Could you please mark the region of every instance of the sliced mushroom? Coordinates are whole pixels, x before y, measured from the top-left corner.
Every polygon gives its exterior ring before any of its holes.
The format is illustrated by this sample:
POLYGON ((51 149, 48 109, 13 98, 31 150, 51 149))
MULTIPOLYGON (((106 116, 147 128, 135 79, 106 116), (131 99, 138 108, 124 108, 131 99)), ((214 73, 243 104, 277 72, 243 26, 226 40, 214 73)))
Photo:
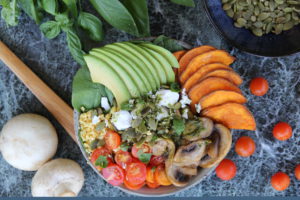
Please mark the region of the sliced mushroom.
POLYGON ((213 138, 213 142, 210 144, 208 149, 207 150, 208 155, 205 156, 200 162, 200 167, 205 168, 210 168, 217 164, 218 163, 226 156, 229 151, 231 147, 232 141, 232 136, 230 130, 224 126, 220 124, 217 124, 213 127, 215 128, 213 132, 215 132, 212 134, 217 134, 220 136, 218 137, 214 136, 213 138), (218 153, 215 152, 217 151, 218 153))
POLYGON ((184 167, 178 166, 174 163, 172 163, 169 167, 166 163, 166 166, 168 179, 172 182, 172 184, 179 187, 183 187, 188 184, 189 181, 191 176, 197 174, 197 168, 195 167, 187 167, 189 166, 184 167))
POLYGON ((173 141, 168 139, 158 138, 155 142, 155 143, 152 147, 152 154, 156 156, 162 156, 166 159, 173 159, 175 152, 175 145, 173 141))
POLYGON ((189 141, 194 141, 205 138, 209 137, 211 135, 213 128, 213 121, 207 118, 202 117, 198 119, 200 120, 198 121, 191 121, 186 124, 186 127, 183 138, 189 141))
POLYGON ((174 162, 179 163, 185 163, 185 165, 190 165, 190 164, 195 162, 199 162, 201 159, 205 154, 206 144, 207 142, 204 140, 200 140, 187 144, 189 145, 179 147, 176 153, 174 158, 174 162))

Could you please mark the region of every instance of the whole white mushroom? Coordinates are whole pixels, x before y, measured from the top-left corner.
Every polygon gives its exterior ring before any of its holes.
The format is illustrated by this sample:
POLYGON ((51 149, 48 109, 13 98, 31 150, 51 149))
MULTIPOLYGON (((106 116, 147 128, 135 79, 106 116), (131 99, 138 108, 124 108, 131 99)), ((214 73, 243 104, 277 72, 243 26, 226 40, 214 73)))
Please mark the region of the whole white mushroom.
POLYGON ((64 197, 77 196, 81 189, 83 185, 84 181, 84 175, 82 170, 80 166, 75 162, 71 160, 67 159, 63 159, 59 158, 59 159, 52 160, 47 163, 40 168, 34 176, 32 182, 31 188, 32 192, 32 196, 37 197, 64 197))
POLYGON ((46 162, 53 157, 56 152, 58 143, 58 138, 55 130, 53 126, 48 119, 42 116, 35 114, 22 114, 13 118, 6 123, 3 128, 1 132, 0 139, 0 150, 2 154, 4 159, 11 165, 16 168, 27 171, 34 171, 41 167, 46 162))

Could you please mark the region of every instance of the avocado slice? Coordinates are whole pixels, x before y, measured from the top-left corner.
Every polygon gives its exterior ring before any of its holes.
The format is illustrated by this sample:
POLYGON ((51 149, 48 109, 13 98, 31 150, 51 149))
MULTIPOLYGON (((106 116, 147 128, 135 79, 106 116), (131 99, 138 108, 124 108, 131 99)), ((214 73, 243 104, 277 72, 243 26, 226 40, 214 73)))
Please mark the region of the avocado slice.
POLYGON ((140 59, 143 64, 142 66, 146 68, 146 67, 150 70, 150 74, 151 74, 155 81, 155 89, 156 91, 159 87, 160 89, 160 81, 158 75, 155 70, 151 63, 145 58, 145 56, 127 44, 126 43, 128 42, 124 42, 120 43, 117 43, 111 44, 117 46, 126 50, 130 53, 134 55, 136 57, 140 59))
POLYGON ((124 70, 128 73, 135 84, 138 88, 140 92, 141 95, 147 94, 147 92, 149 92, 144 84, 143 80, 138 72, 136 72, 135 68, 130 65, 124 60, 123 60, 117 55, 113 53, 109 50, 107 50, 103 48, 94 48, 96 49, 91 49, 93 50, 89 53, 92 55, 102 54, 115 61, 118 65, 122 66, 124 70))
POLYGON ((171 52, 164 48, 150 43, 141 43, 139 44, 155 51, 160 54, 167 59, 171 66, 175 68, 179 68, 179 64, 177 60, 173 54, 171 52))
POLYGON ((105 62, 104 62, 96 57, 91 55, 84 55, 84 59, 86 62, 90 72, 91 77, 93 82, 96 82, 104 85, 109 89, 111 90, 119 106, 123 103, 128 102, 131 98, 131 96, 128 89, 118 73, 105 62), (114 81, 111 80, 113 79, 114 81))
MULTIPOLYGON (((105 62, 113 69, 118 73, 124 82, 127 87, 129 91, 129 92, 133 98, 140 97, 141 95, 141 94, 137 86, 130 75, 129 75, 125 69, 114 60, 101 53, 91 51, 90 54, 105 62)), ((110 77, 112 82, 114 81, 114 77, 110 77)))
POLYGON ((164 70, 164 72, 166 76, 167 82, 170 83, 175 82, 175 74, 172 68, 172 67, 168 61, 162 55, 151 49, 143 46, 141 45, 140 47, 142 48, 150 54, 158 61, 160 65, 162 70, 164 70))
POLYGON ((126 42, 127 45, 130 46, 138 51, 142 54, 143 54, 146 59, 150 62, 158 75, 161 84, 166 84, 167 82, 167 77, 162 65, 158 61, 153 55, 149 53, 148 49, 145 48, 132 43, 128 43, 126 42))
POLYGON ((130 62, 134 63, 143 73, 140 74, 145 77, 144 81, 145 80, 147 84, 146 85, 148 91, 155 91, 156 89, 156 84, 154 79, 150 71, 147 67, 143 66, 146 65, 138 58, 134 55, 129 52, 125 49, 119 47, 115 45, 110 44, 103 47, 106 49, 108 49, 117 53, 118 55, 118 56, 127 58, 130 62))

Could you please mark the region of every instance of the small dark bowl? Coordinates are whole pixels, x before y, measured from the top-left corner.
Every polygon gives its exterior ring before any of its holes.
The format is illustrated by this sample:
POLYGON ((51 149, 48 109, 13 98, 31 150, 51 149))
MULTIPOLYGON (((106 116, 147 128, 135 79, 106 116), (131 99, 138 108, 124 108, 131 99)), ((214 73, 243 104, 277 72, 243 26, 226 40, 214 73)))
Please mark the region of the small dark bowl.
POLYGON ((295 26, 295 27, 288 31, 285 31, 278 35, 272 34, 268 34, 261 37, 258 37, 252 34, 252 32, 244 28, 236 28, 233 24, 233 20, 227 15, 223 9, 221 0, 204 0, 203 2, 207 13, 212 23, 219 33, 226 39, 234 46, 239 49, 247 52, 253 54, 263 56, 274 57, 285 56, 300 52, 300 25, 295 26))

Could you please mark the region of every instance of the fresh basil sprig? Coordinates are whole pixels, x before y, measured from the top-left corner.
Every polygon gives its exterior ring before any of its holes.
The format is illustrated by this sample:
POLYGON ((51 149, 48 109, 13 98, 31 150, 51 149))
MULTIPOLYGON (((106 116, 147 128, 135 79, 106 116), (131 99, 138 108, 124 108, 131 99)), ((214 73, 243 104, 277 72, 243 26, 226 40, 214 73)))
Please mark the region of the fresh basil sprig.
POLYGON ((0 0, 0 5, 2 6, 1 15, 1 16, 5 21, 8 25, 12 26, 16 26, 18 23, 18 18, 20 14, 20 11, 18 7, 17 6, 17 1, 15 0, 9 1, 11 0, 0 0))
POLYGON ((106 168, 108 165, 108 161, 106 157, 101 155, 102 156, 99 156, 95 163, 95 165, 101 167, 102 168, 106 168))

